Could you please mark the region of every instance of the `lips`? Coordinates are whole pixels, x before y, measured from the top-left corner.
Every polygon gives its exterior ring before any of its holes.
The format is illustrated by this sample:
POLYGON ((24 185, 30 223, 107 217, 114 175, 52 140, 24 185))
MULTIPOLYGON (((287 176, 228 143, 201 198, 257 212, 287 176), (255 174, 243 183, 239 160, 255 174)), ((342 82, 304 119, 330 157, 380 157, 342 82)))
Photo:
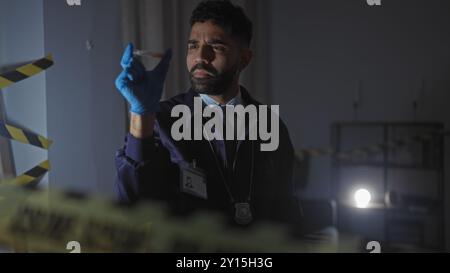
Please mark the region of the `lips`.
POLYGON ((193 71, 193 76, 196 78, 212 78, 213 76, 212 74, 204 70, 200 69, 193 71))

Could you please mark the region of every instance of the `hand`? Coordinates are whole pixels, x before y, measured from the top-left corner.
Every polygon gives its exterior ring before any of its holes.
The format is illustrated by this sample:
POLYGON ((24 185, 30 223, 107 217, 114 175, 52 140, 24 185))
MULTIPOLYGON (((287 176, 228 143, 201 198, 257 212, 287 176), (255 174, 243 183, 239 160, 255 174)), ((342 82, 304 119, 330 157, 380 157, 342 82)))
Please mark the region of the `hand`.
POLYGON ((127 100, 131 107, 130 111, 136 114, 141 115, 148 113, 156 113, 159 109, 159 103, 163 90, 164 83, 169 66, 172 54, 171 49, 167 50, 159 64, 151 71, 146 71, 142 63, 137 59, 133 57, 133 51, 134 47, 132 43, 129 43, 122 56, 121 65, 123 70, 115 81, 115 85, 124 98, 127 100))

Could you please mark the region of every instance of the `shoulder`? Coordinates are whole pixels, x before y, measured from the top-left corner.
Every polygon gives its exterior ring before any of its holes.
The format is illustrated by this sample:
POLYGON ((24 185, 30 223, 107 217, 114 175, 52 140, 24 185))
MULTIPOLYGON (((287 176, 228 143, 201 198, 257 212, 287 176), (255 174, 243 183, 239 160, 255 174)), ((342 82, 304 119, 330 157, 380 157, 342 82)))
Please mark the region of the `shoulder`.
MULTIPOLYGON (((263 106, 267 106, 267 111, 269 114, 271 119, 273 117, 278 118, 279 122, 280 135, 283 137, 287 137, 289 140, 289 134, 288 129, 285 123, 282 119, 280 115, 280 109, 279 105, 267 105, 263 104, 259 101, 252 97, 249 93, 245 88, 241 87, 242 97, 246 104, 250 105, 254 105, 257 107, 263 106)), ((268 122, 271 123, 271 122, 268 118, 268 122)))
POLYGON ((189 106, 193 104, 193 99, 195 95, 195 93, 191 90, 188 91, 183 93, 182 93, 168 99, 164 100, 159 103, 160 108, 157 114, 157 119, 159 123, 164 123, 162 124, 174 122, 172 117, 171 119, 171 113, 173 108, 178 105, 185 105, 189 106))
POLYGON ((247 105, 255 105, 256 107, 267 106, 267 111, 268 115, 267 118, 267 122, 268 122, 267 126, 271 131, 272 122, 272 118, 278 119, 280 145, 281 149, 276 150, 282 153, 291 152, 293 149, 291 140, 289 135, 289 131, 285 123, 282 119, 280 115, 281 110, 279 105, 268 105, 264 104, 252 97, 248 91, 245 88, 241 87, 241 93, 243 99, 247 105))
POLYGON ((189 91, 182 93, 175 96, 166 100, 160 102, 161 112, 164 113, 170 112, 173 107, 177 105, 187 105, 191 104, 195 95, 196 94, 192 92, 194 91, 189 91))

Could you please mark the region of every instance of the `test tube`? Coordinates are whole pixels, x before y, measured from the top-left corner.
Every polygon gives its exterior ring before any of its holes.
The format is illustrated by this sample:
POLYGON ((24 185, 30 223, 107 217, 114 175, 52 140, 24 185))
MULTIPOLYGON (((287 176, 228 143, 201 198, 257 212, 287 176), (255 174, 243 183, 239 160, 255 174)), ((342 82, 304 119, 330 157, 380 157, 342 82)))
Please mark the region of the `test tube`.
POLYGON ((155 52, 151 51, 136 49, 133 52, 134 55, 137 56, 145 57, 162 58, 164 55, 164 53, 155 52))

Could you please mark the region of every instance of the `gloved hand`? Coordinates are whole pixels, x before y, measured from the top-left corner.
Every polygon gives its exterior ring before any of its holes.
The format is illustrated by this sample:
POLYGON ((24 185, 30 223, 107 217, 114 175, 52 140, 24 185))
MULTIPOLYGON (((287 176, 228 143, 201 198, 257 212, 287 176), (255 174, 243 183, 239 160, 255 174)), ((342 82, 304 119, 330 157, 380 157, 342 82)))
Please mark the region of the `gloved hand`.
POLYGON ((146 71, 144 66, 137 58, 133 57, 133 51, 134 47, 132 43, 129 43, 122 56, 121 65, 123 70, 116 80, 115 84, 120 93, 125 97, 131 107, 130 112, 141 115, 147 113, 153 113, 159 111, 159 103, 163 90, 164 83, 169 66, 172 54, 171 49, 167 50, 164 56, 158 65, 151 71, 146 71))

